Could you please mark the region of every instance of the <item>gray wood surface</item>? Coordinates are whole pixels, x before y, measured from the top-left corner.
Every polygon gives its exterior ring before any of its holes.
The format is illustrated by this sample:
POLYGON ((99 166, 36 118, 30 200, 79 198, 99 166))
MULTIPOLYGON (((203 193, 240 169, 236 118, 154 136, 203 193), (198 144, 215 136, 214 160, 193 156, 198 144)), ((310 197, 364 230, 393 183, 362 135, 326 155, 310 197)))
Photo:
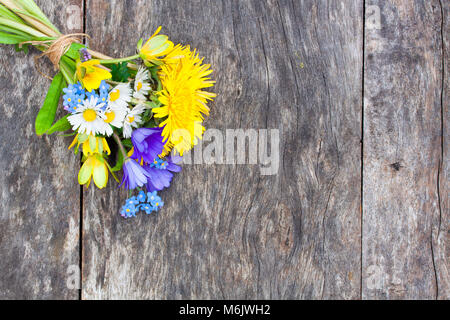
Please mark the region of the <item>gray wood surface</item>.
POLYGON ((450 299, 450 202, 450 128, 449 124, 450 116, 449 104, 450 106, 449 93, 450 89, 448 67, 449 67, 450 43, 450 2, 442 1, 442 20, 443 56, 442 65, 443 69, 442 78, 442 94, 441 98, 442 108, 442 145, 439 176, 439 221, 434 223, 433 234, 434 255, 437 262, 435 264, 438 281, 437 295, 439 299, 450 299))
MULTIPOLYGON (((80 159, 66 150, 71 138, 34 136, 33 121, 49 83, 34 70, 32 59, 1 45, 0 104, 4 115, 0 120, 1 182, 0 265, 0 298, 39 298, 78 299, 79 291, 67 287, 68 266, 81 264, 81 299, 267 299, 450 299, 450 253, 448 52, 449 34, 448 1, 366 1, 366 9, 363 1, 305 0, 174 1, 70 0, 70 4, 86 9, 83 22, 92 48, 114 57, 134 54, 137 39, 149 37, 158 26, 176 43, 191 44, 212 66, 217 96, 205 127, 219 129, 225 135, 225 129, 280 129, 280 168, 276 175, 262 176, 257 165, 185 165, 169 189, 160 194, 167 205, 157 214, 125 220, 118 213, 127 195, 111 180, 107 190, 81 189, 75 182, 80 159), (374 6, 380 9, 380 30, 370 25, 374 6)), ((68 29, 70 14, 68 2, 36 1, 63 32, 84 31, 68 29)))
POLYGON ((365 45, 364 112, 363 228, 362 232, 363 254, 362 264, 363 274, 362 298, 417 299, 449 298, 448 251, 448 225, 449 213, 443 202, 447 192, 439 193, 449 188, 446 183, 440 184, 440 164, 442 160, 442 108, 443 58, 441 26, 443 9, 439 1, 371 1, 370 5, 378 5, 381 10, 381 29, 366 28, 365 45))
POLYGON ((119 199, 117 189, 113 184, 104 194, 90 189, 84 194, 83 239, 83 298, 292 298, 358 298, 360 294, 360 156, 362 89, 362 4, 339 5, 333 2, 247 1, 157 1, 146 2, 88 1, 87 31, 92 37, 91 46, 114 55, 133 54, 133 47, 125 46, 151 34, 158 25, 164 25, 164 30, 174 41, 192 44, 212 64, 217 85, 214 89, 219 95, 212 107, 211 117, 206 122, 208 128, 226 129, 233 128, 280 128, 280 153, 282 164, 276 176, 261 176, 257 166, 214 165, 210 166, 185 166, 183 172, 176 177, 170 190, 162 193, 166 206, 158 215, 125 221, 116 213, 125 196, 119 199))
MULTIPOLYGON (((0 179, 0 299, 78 299, 79 295, 77 290, 68 290, 67 283, 70 266, 79 266, 80 188, 77 184, 77 173, 79 169, 79 158, 66 149, 72 139, 55 136, 36 137, 34 130, 34 121, 50 83, 35 70, 33 58, 22 53, 16 53, 13 47, 0 45, 0 88, 1 92, 0 101, 1 116, 0 121, 0 169, 2 173, 0 179)), ((62 32, 70 32, 66 27, 64 6, 54 1, 37 1, 42 9, 62 32)), ((42 69, 49 74, 53 71, 46 62, 42 69)), ((81 1, 72 1, 73 4, 81 5, 81 1)))

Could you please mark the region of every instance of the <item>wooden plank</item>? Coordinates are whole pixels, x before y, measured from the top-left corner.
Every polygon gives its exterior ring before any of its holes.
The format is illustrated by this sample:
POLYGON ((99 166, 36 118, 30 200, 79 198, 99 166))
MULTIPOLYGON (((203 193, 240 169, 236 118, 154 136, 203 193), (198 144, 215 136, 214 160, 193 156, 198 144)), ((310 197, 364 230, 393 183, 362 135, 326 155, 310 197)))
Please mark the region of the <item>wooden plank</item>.
MULTIPOLYGON (((443 75, 442 62, 441 6, 439 1, 392 1, 372 1, 367 3, 365 39, 364 116, 363 225, 363 248, 362 261, 363 273, 362 296, 366 299, 433 299, 438 296, 448 298, 448 213, 440 212, 439 207, 438 177, 441 154, 441 95, 443 75), (380 30, 373 22, 378 7, 380 14, 380 30)), ((447 201, 441 198, 441 206, 447 201)), ((448 187, 441 184, 441 189, 448 187)))
POLYGON ((280 167, 277 175, 263 176, 256 165, 217 165, 185 166, 169 190, 161 194, 167 206, 156 215, 124 220, 117 213, 127 195, 112 182, 107 190, 89 190, 84 192, 82 297, 86 299, 123 298, 149 299, 210 298, 274 298, 360 298, 360 205, 361 195, 360 156, 362 89, 362 4, 321 1, 222 1, 96 1, 87 1, 87 31, 92 37, 91 47, 114 56, 133 54, 135 44, 140 37, 148 37, 160 24, 173 41, 191 44, 212 64, 217 84, 214 91, 219 93, 206 126, 221 130, 239 128, 280 129, 280 167))
MULTIPOLYGON (((71 139, 54 136, 37 137, 34 132, 34 123, 37 113, 43 102, 49 82, 37 72, 34 66, 33 57, 38 51, 33 51, 28 55, 17 53, 10 46, 0 45, 0 83, 1 91, 0 104, 2 116, 0 120, 1 153, 0 168, 2 172, 0 182, 0 299, 77 299, 79 294, 77 289, 69 289, 67 283, 70 279, 71 271, 76 276, 76 268, 79 264, 79 216, 80 190, 76 179, 79 168, 79 158, 66 149, 71 139), (69 269, 72 264, 75 269, 69 269)), ((76 32, 80 30, 67 28, 67 13, 65 9, 68 4, 64 5, 42 0, 36 2, 53 22, 64 32, 76 32)), ((52 73, 49 62, 45 62, 45 72, 52 73)), ((82 0, 69 2, 81 8, 82 0)), ((60 110, 59 117, 65 112, 60 110)))
POLYGON ((436 217, 433 226, 433 244, 435 261, 436 275, 438 280, 437 295, 439 299, 450 299, 450 183, 450 128, 449 123, 450 119, 449 80, 448 72, 450 51, 450 2, 446 1, 442 1, 442 25, 443 49, 442 98, 441 102, 442 112, 442 145, 439 178, 439 217, 436 217))

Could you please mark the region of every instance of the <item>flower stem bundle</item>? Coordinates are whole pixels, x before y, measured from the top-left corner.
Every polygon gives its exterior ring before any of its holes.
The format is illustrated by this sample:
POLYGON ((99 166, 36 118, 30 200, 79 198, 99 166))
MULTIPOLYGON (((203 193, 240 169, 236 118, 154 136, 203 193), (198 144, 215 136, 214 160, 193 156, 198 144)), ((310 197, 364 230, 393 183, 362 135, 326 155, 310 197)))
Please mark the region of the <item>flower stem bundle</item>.
POLYGON ((209 113, 208 104, 216 95, 207 91, 215 82, 208 77, 212 71, 195 50, 180 44, 175 45, 166 35, 160 34, 161 26, 145 43, 142 39, 138 42, 135 56, 114 59, 103 54, 92 50, 82 43, 80 39, 84 34, 62 35, 32 0, 0 0, 0 43, 15 45, 17 51, 27 51, 31 45, 43 53, 35 58, 37 68, 41 57, 47 56, 57 72, 52 81, 42 107, 36 118, 35 127, 37 135, 49 134, 72 130, 75 137, 69 148, 82 153, 82 165, 78 175, 78 182, 88 187, 92 182, 101 189, 107 186, 109 174, 123 187, 130 190, 130 196, 121 210, 121 215, 126 218, 135 216, 139 211, 149 214, 161 208, 164 204, 157 192, 169 187, 174 173, 182 170, 178 164, 184 152, 189 151, 202 137, 204 131, 203 120, 209 113), (67 114, 59 120, 55 119, 60 99, 67 114), (110 143, 117 143, 118 154, 111 154, 110 143), (121 182, 115 175, 122 171, 121 182), (139 194, 132 196, 135 189, 139 194))

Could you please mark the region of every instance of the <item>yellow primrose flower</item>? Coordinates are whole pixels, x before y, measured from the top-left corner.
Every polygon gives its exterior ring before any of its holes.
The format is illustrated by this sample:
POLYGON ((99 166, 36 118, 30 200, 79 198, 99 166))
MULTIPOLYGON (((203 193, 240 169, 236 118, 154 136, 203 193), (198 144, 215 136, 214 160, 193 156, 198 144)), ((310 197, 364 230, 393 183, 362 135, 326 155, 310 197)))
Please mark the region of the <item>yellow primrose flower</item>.
POLYGON ((108 179, 108 169, 105 160, 102 155, 103 153, 110 154, 110 149, 105 138, 92 135, 81 134, 77 134, 69 148, 70 149, 77 144, 77 150, 81 144, 82 146, 83 153, 86 159, 78 174, 78 181, 81 186, 87 184, 88 188, 92 178, 93 177, 96 186, 101 189, 106 186, 108 179))
POLYGON ((168 64, 163 64, 159 73, 163 89, 159 93, 159 100, 163 106, 153 109, 155 118, 160 118, 164 119, 159 126, 164 128, 162 134, 166 143, 165 148, 166 152, 173 147, 181 155, 192 148, 202 136, 205 128, 202 125, 204 115, 209 115, 209 109, 207 105, 208 100, 212 100, 216 94, 201 90, 212 86, 215 82, 208 77, 212 71, 209 64, 202 65, 203 60, 198 55, 195 51, 191 52, 188 46, 179 50, 184 54, 176 63, 168 64))
POLYGON ((107 166, 105 162, 106 161, 99 153, 95 153, 88 156, 86 160, 80 170, 78 176, 78 181, 80 185, 85 185, 85 183, 88 187, 93 177, 95 185, 100 189, 106 187, 108 180, 108 170, 107 166))
POLYGON ((77 71, 77 77, 82 83, 84 87, 87 91, 91 91, 99 88, 102 80, 110 79, 112 76, 110 72, 102 68, 95 66, 100 64, 99 60, 89 60, 85 62, 78 62, 76 67, 77 71))
POLYGON ((105 138, 101 137, 96 137, 93 135, 77 134, 75 138, 71 144, 68 149, 70 150, 77 143, 77 150, 82 143, 83 154, 86 156, 92 155, 96 153, 100 154, 105 153, 110 156, 110 149, 108 144, 105 138))
POLYGON ((167 35, 157 35, 161 29, 160 25, 155 32, 148 40, 140 50, 140 55, 142 59, 156 65, 160 65, 161 57, 165 55, 172 50, 173 46, 173 42, 169 41, 167 35))

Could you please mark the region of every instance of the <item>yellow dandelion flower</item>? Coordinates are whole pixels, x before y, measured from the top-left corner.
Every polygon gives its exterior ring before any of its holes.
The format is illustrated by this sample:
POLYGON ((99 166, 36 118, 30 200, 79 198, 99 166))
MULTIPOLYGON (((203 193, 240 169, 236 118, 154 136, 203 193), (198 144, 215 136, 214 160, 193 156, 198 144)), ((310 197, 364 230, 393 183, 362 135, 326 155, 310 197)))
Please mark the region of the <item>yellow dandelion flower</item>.
POLYGON ((110 79, 112 76, 110 72, 102 68, 95 66, 100 64, 99 60, 89 60, 85 62, 78 62, 76 67, 77 71, 77 77, 82 83, 84 87, 87 91, 91 91, 99 88, 102 80, 110 79))
POLYGON ((177 45, 173 47, 173 49, 168 52, 162 60, 165 64, 171 65, 176 64, 179 60, 180 59, 190 55, 191 54, 190 47, 188 46, 183 46, 179 44, 177 44, 177 45))
POLYGON ((202 125, 203 119, 203 115, 209 115, 209 109, 206 104, 208 100, 212 100, 216 94, 201 90, 212 86, 216 82, 207 77, 212 71, 209 64, 202 65, 203 61, 195 51, 191 52, 189 47, 179 47, 176 52, 181 53, 178 59, 174 59, 171 63, 162 65, 159 74, 163 89, 159 93, 159 100, 163 106, 153 109, 156 118, 166 118, 160 123, 160 127, 164 127, 162 134, 166 142, 165 149, 168 151, 173 148, 180 154, 191 149, 203 135, 204 129, 202 125))
POLYGON ((160 59, 165 55, 173 49, 173 42, 169 41, 167 35, 158 35, 161 29, 160 25, 155 32, 148 40, 143 46, 140 50, 140 55, 142 59, 156 65, 161 65, 160 59))

